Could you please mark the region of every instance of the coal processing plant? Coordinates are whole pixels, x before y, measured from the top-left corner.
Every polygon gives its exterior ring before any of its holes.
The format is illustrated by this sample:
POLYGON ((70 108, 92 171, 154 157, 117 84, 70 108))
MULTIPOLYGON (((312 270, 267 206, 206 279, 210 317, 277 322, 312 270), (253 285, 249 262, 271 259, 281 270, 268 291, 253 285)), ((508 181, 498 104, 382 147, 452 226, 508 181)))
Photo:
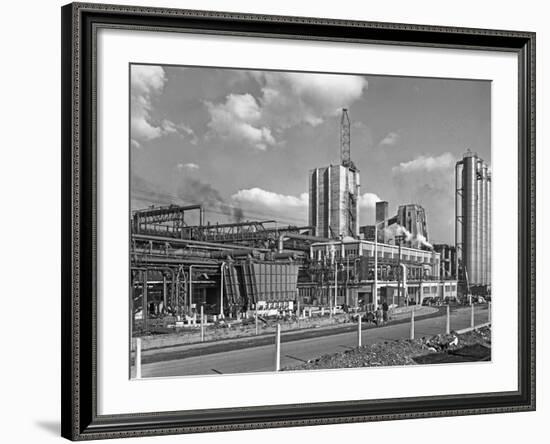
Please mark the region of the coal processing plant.
POLYGON ((181 327, 202 312, 209 319, 244 319, 259 313, 263 316, 299 313, 303 310, 317 310, 328 315, 347 310, 374 311, 383 303, 396 307, 412 304, 421 304, 424 298, 456 298, 458 289, 456 273, 443 272, 441 255, 429 242, 427 217, 423 208, 416 204, 400 205, 396 215, 388 215, 388 202, 377 203, 375 224, 360 226, 358 202, 361 173, 350 157, 350 121, 346 108, 340 118, 340 164, 310 169, 309 176, 309 218, 307 226, 283 225, 274 220, 251 220, 229 223, 205 220, 203 204, 151 207, 134 211, 131 216, 130 279, 133 333, 140 331, 151 332, 166 325, 168 319, 181 327))

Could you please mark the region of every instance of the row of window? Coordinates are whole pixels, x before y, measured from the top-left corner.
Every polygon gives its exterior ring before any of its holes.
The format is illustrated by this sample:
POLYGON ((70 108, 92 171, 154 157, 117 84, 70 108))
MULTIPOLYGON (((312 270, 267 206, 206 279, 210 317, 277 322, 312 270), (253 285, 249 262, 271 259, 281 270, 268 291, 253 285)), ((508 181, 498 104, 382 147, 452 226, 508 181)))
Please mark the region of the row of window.
MULTIPOLYGON (((407 261, 415 261, 419 263, 426 262, 430 264, 432 260, 432 256, 428 254, 424 255, 411 255, 402 253, 401 256, 402 260, 407 261)), ((379 258, 384 258, 388 259, 392 258, 395 259, 398 257, 398 253, 394 251, 388 251, 378 250, 377 253, 379 258)), ((353 258, 359 257, 359 249, 345 249, 346 257, 353 258)), ((367 250, 363 252, 363 256, 374 257, 374 251, 367 250)), ((323 258, 326 253, 324 250, 317 250, 314 254, 316 253, 318 257, 323 258)), ((333 256, 337 259, 341 259, 341 250, 336 250, 333 256)))

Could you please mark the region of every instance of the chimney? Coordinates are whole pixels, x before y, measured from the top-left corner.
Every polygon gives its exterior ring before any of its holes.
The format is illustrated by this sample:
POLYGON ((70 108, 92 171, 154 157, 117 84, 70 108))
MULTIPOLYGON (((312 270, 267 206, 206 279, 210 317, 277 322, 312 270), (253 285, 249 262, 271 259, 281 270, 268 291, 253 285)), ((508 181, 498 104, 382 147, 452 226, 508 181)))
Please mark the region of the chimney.
MULTIPOLYGON (((386 231, 388 224, 388 201, 380 201, 376 203, 375 212, 376 224, 377 226, 380 222, 384 222, 381 227, 382 233, 382 237, 378 236, 382 243, 386 243, 386 231)), ((379 229, 376 225, 374 229, 379 229)))

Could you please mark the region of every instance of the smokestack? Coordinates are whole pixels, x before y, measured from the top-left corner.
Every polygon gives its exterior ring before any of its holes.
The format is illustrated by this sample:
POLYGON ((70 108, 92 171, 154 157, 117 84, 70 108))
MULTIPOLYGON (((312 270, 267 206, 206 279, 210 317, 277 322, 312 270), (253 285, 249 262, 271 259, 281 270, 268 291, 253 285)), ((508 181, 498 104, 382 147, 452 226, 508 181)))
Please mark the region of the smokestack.
POLYGON ((388 209, 389 205, 387 201, 378 201, 375 205, 375 217, 376 221, 375 230, 379 229, 376 225, 384 221, 382 228, 382 236, 381 243, 387 243, 386 235, 386 231, 388 226, 388 209))

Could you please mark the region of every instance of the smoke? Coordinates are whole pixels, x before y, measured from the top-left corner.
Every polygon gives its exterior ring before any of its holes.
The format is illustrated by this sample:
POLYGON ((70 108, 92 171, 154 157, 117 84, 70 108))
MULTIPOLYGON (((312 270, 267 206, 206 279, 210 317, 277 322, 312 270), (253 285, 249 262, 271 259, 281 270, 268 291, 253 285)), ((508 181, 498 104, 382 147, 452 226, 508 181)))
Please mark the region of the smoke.
POLYGON ((427 241, 427 240, 423 235, 419 234, 418 234, 415 239, 421 245, 426 247, 430 249, 433 249, 433 245, 427 241))
POLYGON ((433 250, 433 246, 427 240, 424 235, 418 234, 415 236, 406 229, 406 228, 399 224, 393 224, 383 230, 386 237, 390 239, 394 239, 398 236, 403 236, 405 241, 410 243, 415 248, 419 248, 422 246, 433 250))
POLYGON ((201 204, 205 210, 216 213, 219 215, 226 216, 229 222, 243 222, 245 215, 241 208, 232 206, 226 203, 219 191, 210 184, 202 181, 199 177, 194 177, 190 172, 183 172, 178 178, 176 193, 178 199, 186 203, 195 204, 201 204))

